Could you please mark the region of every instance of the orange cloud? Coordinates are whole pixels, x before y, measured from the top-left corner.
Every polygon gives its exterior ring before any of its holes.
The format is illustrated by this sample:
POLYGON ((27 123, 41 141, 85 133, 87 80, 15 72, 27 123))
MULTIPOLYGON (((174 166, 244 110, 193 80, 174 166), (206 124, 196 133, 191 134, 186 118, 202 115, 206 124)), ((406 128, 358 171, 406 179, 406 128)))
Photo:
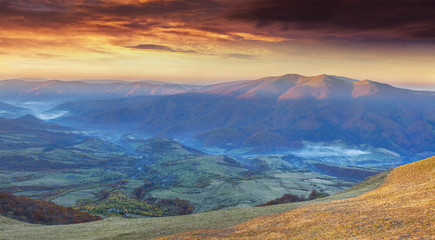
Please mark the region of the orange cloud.
MULTIPOLYGON (((410 78, 414 75, 423 76, 420 81, 434 81, 435 47, 429 35, 432 27, 420 24, 415 28, 424 39, 402 34, 403 24, 397 29, 369 31, 355 31, 335 25, 329 14, 317 16, 326 21, 324 27, 312 23, 305 29, 303 20, 316 22, 315 16, 302 15, 296 20, 285 15, 289 6, 311 7, 294 1, 232 0, 122 0, 85 0, 69 1, 47 0, 0 0, 0 77, 19 75, 34 77, 55 77, 70 78, 82 76, 109 78, 113 77, 135 79, 147 78, 176 79, 182 77, 194 79, 244 79, 295 72, 307 75, 315 75, 325 73, 348 75, 352 77, 370 78, 369 74, 386 79, 388 74, 397 78, 410 78), (266 28, 264 22, 270 23, 266 28)), ((420 19, 420 23, 432 19, 425 14, 433 8, 429 4, 420 19)), ((350 18, 352 14, 338 13, 342 18, 350 18)), ((394 6, 393 1, 388 0, 388 6, 394 6)), ((365 7, 374 1, 365 4, 355 0, 365 7)), ((399 0, 400 4, 408 5, 404 0, 399 0)), ((419 9, 419 2, 412 9, 419 9)), ((336 0, 327 0, 332 3, 337 4, 336 0)), ((298 12, 297 8, 290 10, 298 12)))

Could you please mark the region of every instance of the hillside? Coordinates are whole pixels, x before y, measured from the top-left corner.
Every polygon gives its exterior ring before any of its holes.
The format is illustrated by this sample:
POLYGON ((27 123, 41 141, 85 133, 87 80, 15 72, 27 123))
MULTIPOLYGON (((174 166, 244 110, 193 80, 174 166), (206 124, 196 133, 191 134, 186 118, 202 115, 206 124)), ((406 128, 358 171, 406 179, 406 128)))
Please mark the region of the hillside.
POLYGON ((0 118, 0 149, 5 150, 10 150, 27 148, 32 147, 49 147, 72 144, 85 139, 85 137, 77 133, 77 130, 52 123, 48 123, 37 118, 32 115, 26 115, 19 118, 12 119, 0 118))
POLYGON ((310 205, 283 213, 257 218, 233 228, 222 230, 210 230, 193 232, 165 238, 163 239, 237 239, 330 239, 334 238, 347 239, 432 239, 435 235, 435 174, 435 157, 423 160, 396 168, 388 175, 384 184, 375 190, 357 197, 353 198, 310 205))
POLYGON ((255 217, 287 211, 303 205, 352 197, 366 193, 380 186, 383 182, 388 172, 384 172, 368 179, 364 182, 345 191, 335 195, 328 197, 305 202, 276 205, 265 207, 248 208, 230 209, 206 212, 182 216, 158 218, 139 218, 135 219, 121 218, 110 218, 95 222, 82 224, 51 226, 34 225, 17 221, 6 217, 0 216, 0 238, 19 239, 69 239, 146 239, 200 229, 225 228, 231 227, 249 220, 255 217))
POLYGON ((31 110, 26 108, 19 107, 9 104, 1 102, 0 103, 0 117, 3 118, 14 118, 22 116, 31 112, 31 110))

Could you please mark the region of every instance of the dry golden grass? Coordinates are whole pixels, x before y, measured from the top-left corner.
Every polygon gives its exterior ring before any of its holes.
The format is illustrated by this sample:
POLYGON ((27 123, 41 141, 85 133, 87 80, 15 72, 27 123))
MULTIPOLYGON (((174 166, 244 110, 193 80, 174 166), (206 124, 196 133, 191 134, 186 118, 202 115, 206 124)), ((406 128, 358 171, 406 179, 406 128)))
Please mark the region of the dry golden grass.
POLYGON ((435 238, 435 156, 424 160, 396 168, 388 175, 384 184, 375 190, 358 197, 309 205, 283 213, 270 215, 257 218, 232 228, 217 230, 205 230, 186 233, 160 239, 272 239, 431 239, 435 238))
POLYGON ((270 214, 284 212, 302 206, 322 202, 348 198, 360 195, 368 192, 378 187, 383 183, 387 173, 385 172, 372 177, 360 184, 340 193, 324 198, 311 201, 252 208, 232 209, 207 212, 183 216, 156 218, 141 218, 137 219, 111 218, 89 223, 68 225, 47 226, 25 223, 11 219, 6 217, 0 216, 0 239, 61 239, 65 240, 70 239, 146 239, 202 229, 229 228, 247 221, 255 217, 264 216, 270 214))

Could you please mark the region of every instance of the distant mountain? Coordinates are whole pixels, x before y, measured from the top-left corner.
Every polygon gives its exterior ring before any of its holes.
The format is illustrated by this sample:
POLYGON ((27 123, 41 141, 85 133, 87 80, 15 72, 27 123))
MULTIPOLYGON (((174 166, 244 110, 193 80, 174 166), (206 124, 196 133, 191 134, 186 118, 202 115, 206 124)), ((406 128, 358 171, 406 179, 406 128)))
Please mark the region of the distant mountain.
POLYGON ((100 128, 120 130, 119 126, 126 125, 128 130, 148 136, 168 136, 176 138, 194 138, 204 147, 213 146, 231 150, 243 148, 247 151, 261 153, 301 147, 304 141, 321 142, 329 142, 338 140, 350 145, 381 147, 400 154, 404 157, 421 153, 420 157, 429 155, 435 150, 435 93, 409 90, 367 80, 359 81, 337 76, 323 75, 308 77, 292 74, 278 77, 272 77, 251 81, 219 84, 193 92, 128 101, 124 99, 101 101, 97 105, 84 102, 58 106, 56 109, 70 112, 58 121, 62 123, 91 129, 100 128))
POLYGON ((296 74, 289 74, 281 76, 265 78, 253 81, 237 82, 233 84, 228 83, 224 85, 217 85, 213 88, 204 90, 204 92, 225 96, 229 96, 241 99, 249 99, 270 98, 278 101, 289 100, 295 100, 304 98, 325 99, 335 99, 339 98, 346 99, 353 99, 364 96, 383 95, 389 95, 388 97, 405 94, 409 92, 410 90, 396 88, 389 85, 375 82, 367 80, 361 81, 343 77, 323 74, 318 76, 308 77, 296 74))
POLYGON ((0 81, 0 99, 19 101, 61 101, 85 99, 101 99, 126 97, 148 95, 168 95, 186 92, 194 88, 190 85, 175 84, 156 82, 127 82, 107 80, 64 81, 57 80, 37 81, 31 81, 14 79, 0 81))

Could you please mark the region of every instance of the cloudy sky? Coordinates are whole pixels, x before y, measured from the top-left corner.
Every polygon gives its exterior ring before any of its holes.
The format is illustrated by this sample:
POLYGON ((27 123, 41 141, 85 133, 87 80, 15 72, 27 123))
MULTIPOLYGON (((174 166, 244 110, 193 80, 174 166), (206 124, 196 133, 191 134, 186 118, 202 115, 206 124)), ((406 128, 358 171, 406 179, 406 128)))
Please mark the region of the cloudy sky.
POLYGON ((254 79, 267 76, 294 73, 311 76, 326 73, 361 79, 369 79, 401 86, 415 86, 430 87, 435 85, 435 1, 429 0, 227 0, 136 0, 74 0, 0 0, 0 79, 24 77, 32 77, 56 79, 96 79, 157 80, 196 83, 209 83, 219 81, 254 79))

